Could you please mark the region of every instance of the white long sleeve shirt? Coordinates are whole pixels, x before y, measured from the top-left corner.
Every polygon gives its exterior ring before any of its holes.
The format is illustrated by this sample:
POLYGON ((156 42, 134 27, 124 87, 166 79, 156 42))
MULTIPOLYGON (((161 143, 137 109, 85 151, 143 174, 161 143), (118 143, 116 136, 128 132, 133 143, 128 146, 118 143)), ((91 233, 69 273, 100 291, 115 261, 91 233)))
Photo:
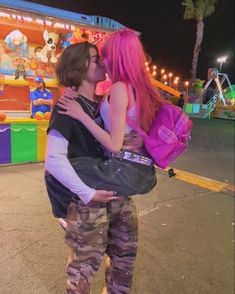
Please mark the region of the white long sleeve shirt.
POLYGON ((47 147, 45 163, 45 169, 60 182, 67 188, 74 193, 79 196, 79 197, 85 204, 89 203, 94 196, 96 191, 95 189, 91 188, 84 183, 79 177, 73 168, 69 161, 67 157, 68 151, 68 141, 63 137, 61 133, 54 129, 50 129, 47 140, 47 147))

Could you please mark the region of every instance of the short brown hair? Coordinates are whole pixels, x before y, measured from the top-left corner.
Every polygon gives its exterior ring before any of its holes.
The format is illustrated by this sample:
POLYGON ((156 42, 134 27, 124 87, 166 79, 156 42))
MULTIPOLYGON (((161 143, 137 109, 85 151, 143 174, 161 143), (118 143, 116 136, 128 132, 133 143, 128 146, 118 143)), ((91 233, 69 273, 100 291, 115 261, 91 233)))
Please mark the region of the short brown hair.
POLYGON ((76 87, 76 90, 80 86, 86 75, 89 66, 90 60, 90 56, 89 49, 92 48, 98 50, 96 46, 87 42, 80 42, 82 43, 73 44, 64 49, 62 54, 59 59, 56 69, 56 74, 58 82, 60 86, 69 87, 76 87))

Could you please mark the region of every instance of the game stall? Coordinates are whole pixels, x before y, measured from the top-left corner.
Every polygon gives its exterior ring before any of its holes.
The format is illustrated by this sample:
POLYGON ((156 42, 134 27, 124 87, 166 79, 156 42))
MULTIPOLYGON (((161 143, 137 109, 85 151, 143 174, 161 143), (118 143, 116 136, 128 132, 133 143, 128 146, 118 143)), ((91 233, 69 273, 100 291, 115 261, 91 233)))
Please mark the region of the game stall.
POLYGON ((55 75, 55 70, 58 59, 64 48, 71 44, 86 41, 97 44, 105 38, 110 32, 124 28, 121 24, 113 20, 106 17, 94 16, 90 16, 54 8, 21 0, 0 1, 0 24, 1 28, 0 33, 0 165, 31 162, 43 161, 45 152, 46 140, 46 132, 50 115, 47 113, 40 113, 32 119, 32 103, 30 99, 30 94, 35 88, 35 77, 43 78, 46 88, 51 92, 54 102, 60 94, 55 75))

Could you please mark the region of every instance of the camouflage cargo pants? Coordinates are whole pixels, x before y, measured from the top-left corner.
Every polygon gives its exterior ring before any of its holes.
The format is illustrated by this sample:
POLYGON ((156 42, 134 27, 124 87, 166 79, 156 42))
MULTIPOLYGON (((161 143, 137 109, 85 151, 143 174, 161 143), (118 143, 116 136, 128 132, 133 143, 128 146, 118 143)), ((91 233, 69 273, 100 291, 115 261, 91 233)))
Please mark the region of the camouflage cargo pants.
POLYGON ((125 294, 130 292, 137 249, 138 233, 138 227, 136 209, 131 197, 120 197, 120 200, 114 201, 107 204, 96 203, 94 202, 88 205, 84 205, 81 201, 72 201, 69 207, 67 221, 68 219, 65 239, 66 243, 73 249, 74 253, 70 258, 67 267, 67 294, 88 294, 90 291, 90 287, 92 280, 97 272, 102 261, 105 253, 110 257, 110 267, 106 269, 105 275, 106 285, 109 294, 125 294))

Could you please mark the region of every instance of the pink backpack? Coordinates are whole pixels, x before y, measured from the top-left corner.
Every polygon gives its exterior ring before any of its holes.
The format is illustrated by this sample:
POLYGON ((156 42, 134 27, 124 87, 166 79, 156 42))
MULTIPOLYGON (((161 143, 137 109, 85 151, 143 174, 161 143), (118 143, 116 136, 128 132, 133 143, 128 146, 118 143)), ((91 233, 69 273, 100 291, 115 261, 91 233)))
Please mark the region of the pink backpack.
POLYGON ((156 113, 152 125, 149 130, 148 135, 132 121, 128 120, 128 124, 141 135, 144 139, 145 147, 146 149, 153 159, 158 167, 165 168, 181 154, 187 147, 188 143, 190 139, 190 135, 192 127, 192 122, 186 114, 178 107, 171 104, 164 104, 156 113))

